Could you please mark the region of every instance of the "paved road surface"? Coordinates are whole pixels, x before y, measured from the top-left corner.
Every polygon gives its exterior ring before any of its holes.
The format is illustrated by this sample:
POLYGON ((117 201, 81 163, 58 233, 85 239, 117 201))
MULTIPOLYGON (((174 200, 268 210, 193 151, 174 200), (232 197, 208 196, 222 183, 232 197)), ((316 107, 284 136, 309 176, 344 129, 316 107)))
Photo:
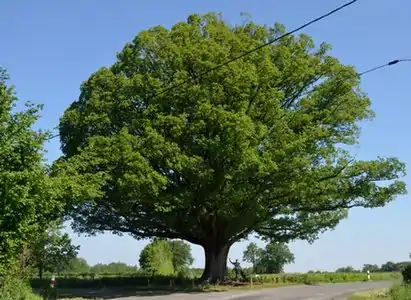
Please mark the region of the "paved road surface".
POLYGON ((133 296, 117 298, 110 298, 113 300, 183 300, 266 300, 270 299, 281 300, 345 300, 349 294, 356 292, 370 290, 380 288, 390 287, 392 283, 390 282, 374 282, 372 283, 354 283, 332 284, 313 286, 299 286, 285 287, 270 289, 264 289, 252 291, 235 291, 211 293, 183 294, 175 294, 156 296, 133 296))

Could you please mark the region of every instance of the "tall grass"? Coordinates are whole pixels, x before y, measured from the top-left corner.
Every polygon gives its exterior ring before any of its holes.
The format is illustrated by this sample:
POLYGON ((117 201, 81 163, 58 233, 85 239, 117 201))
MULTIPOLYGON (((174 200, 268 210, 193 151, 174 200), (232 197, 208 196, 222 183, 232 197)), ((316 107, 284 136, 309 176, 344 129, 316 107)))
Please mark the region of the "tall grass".
POLYGON ((392 287, 386 295, 386 298, 392 300, 411 300, 411 285, 405 284, 401 284, 403 285, 400 285, 392 287))

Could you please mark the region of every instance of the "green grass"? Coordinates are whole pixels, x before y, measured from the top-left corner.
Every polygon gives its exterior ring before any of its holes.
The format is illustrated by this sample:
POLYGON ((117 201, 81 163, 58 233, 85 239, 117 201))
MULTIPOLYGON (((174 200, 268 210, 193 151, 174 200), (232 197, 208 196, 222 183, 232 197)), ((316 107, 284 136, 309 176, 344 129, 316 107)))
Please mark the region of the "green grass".
POLYGON ((354 294, 349 297, 349 300, 366 300, 386 298, 387 293, 389 292, 389 288, 381 288, 383 289, 370 290, 372 291, 359 292, 354 294))
POLYGON ((376 299, 383 300, 411 300, 411 285, 406 285, 399 284, 389 288, 380 289, 364 292, 356 293, 350 296, 348 300, 378 300, 376 299))

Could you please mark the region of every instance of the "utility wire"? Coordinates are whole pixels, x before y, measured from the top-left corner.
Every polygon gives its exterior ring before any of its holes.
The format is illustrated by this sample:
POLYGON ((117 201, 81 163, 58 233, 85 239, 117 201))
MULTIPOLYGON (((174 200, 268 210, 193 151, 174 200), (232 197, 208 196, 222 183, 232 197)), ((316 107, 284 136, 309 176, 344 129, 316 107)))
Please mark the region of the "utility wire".
MULTIPOLYGON (((201 77, 231 63, 240 59, 252 53, 261 49, 278 41, 299 31, 330 16, 347 7, 353 4, 359 0, 353 0, 336 8, 304 24, 299 27, 284 34, 261 45, 251 50, 245 52, 240 55, 220 64, 209 69, 199 74, 199 77, 201 77)), ((154 95, 153 98, 168 92, 171 90, 178 88, 190 82, 192 80, 187 78, 187 80, 167 88, 160 92, 154 95)), ((49 137, 46 141, 51 140, 59 136, 59 134, 56 134, 49 137)))
MULTIPOLYGON (((356 74, 360 77, 366 74, 371 73, 385 67, 388 67, 397 64, 401 62, 411 62, 411 58, 409 59, 400 59, 394 60, 382 65, 375 67, 372 68, 362 72, 356 74)), ((60 134, 55 134, 46 139, 46 141, 48 141, 58 137, 59 135, 60 134)))
POLYGON ((369 69, 358 74, 360 76, 361 76, 368 73, 375 71, 382 68, 394 65, 401 62, 411 62, 411 59, 397 59, 399 60, 394 60, 382 65, 369 69))
MULTIPOLYGON (((349 2, 336 8, 329 12, 306 23, 297 28, 286 33, 259 46, 255 48, 245 52, 240 55, 229 60, 225 62, 211 68, 199 74, 199 77, 203 77, 203 76, 216 70, 231 63, 240 59, 252 53, 272 44, 303 29, 326 18, 347 7, 353 4, 359 0, 353 0, 349 2)), ((180 83, 167 88, 153 96, 156 97, 176 88, 177 88, 190 82, 192 80, 188 79, 180 83)))

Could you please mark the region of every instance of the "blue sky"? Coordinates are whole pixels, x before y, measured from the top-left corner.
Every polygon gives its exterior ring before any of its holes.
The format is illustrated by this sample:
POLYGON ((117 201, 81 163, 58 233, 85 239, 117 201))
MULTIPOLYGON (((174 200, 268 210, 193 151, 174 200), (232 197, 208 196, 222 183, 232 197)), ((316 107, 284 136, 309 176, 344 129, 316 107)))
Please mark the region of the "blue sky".
MULTIPOLYGON (((21 99, 45 104, 39 127, 51 129, 57 125, 60 117, 67 106, 78 97, 80 84, 99 68, 113 63, 116 53, 141 30, 160 24, 167 27, 186 18, 189 13, 221 12, 229 22, 234 23, 241 21, 240 12, 248 12, 257 23, 272 24, 277 20, 291 29, 342 4, 344 0, 293 0, 283 1, 261 0, 247 1, 243 0, 203 1, 173 0, 137 1, 133 0, 113 1, 102 0, 42 1, 15 0, 2 2, 0 13, 0 65, 8 69, 21 99)), ((372 210, 357 209, 333 231, 325 233, 312 245, 299 241, 289 244, 296 257, 295 264, 288 266, 286 271, 333 270, 340 266, 349 265, 359 267, 364 263, 383 263, 389 260, 396 261, 407 260, 411 245, 407 230, 411 228, 410 203, 406 195, 384 208, 372 210)), ((411 58, 411 40, 409 36, 411 4, 409 0, 384 1, 360 0, 356 4, 345 10, 308 28, 304 32, 313 36, 316 42, 326 41, 333 45, 332 53, 344 63, 354 65, 361 71, 398 58, 411 58)), ((358 155, 362 159, 370 159, 380 156, 397 156, 411 166, 410 140, 406 128, 411 128, 411 90, 411 63, 404 63, 363 76, 362 88, 371 97, 376 115, 375 121, 364 125, 358 155)), ((92 238, 73 236, 74 242, 81 245, 80 255, 90 263, 121 261, 135 265, 140 251, 148 242, 134 240, 128 236, 119 237, 106 234, 92 238)), ((59 156, 59 140, 55 139, 47 144, 49 161, 59 156)), ((229 257, 241 259, 246 243, 237 243, 231 250, 229 257)), ((202 267, 204 262, 202 249, 194 245, 195 266, 202 267)))

